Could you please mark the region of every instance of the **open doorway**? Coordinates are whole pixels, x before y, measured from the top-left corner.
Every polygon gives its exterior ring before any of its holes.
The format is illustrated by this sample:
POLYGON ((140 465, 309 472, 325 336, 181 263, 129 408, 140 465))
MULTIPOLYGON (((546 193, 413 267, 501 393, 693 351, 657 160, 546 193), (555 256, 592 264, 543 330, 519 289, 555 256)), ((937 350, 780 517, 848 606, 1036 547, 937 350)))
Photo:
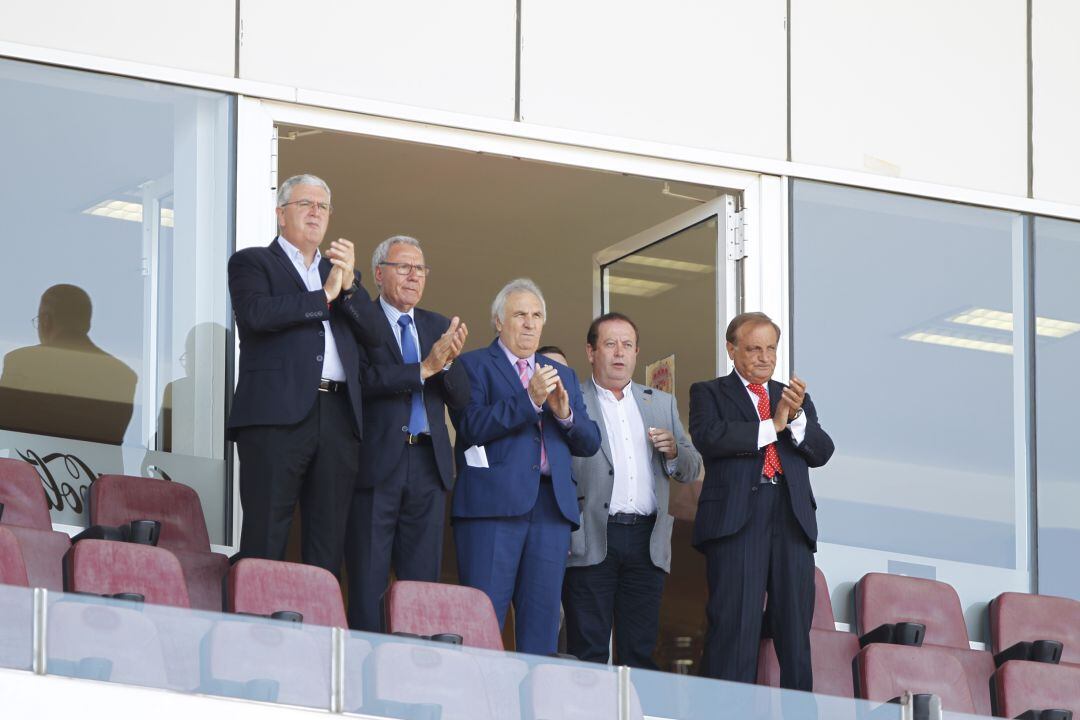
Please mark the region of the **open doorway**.
MULTIPOLYGON (((695 266, 697 273, 685 273, 652 263, 625 263, 619 270, 623 288, 601 285, 597 254, 676 218, 717 203, 726 189, 386 139, 278 124, 278 178, 309 171, 325 179, 332 189, 334 210, 326 240, 345 236, 357 246, 357 264, 369 292, 375 292, 371 277, 371 252, 381 240, 400 233, 420 239, 431 271, 421 305, 448 316, 459 315, 470 327, 468 350, 486 346, 494 336, 489 307, 496 292, 512 277, 530 276, 546 294, 549 319, 544 328, 543 343, 561 346, 580 379, 590 376, 584 349, 587 326, 600 309, 624 309, 632 315, 649 305, 670 309, 672 296, 698 321, 716 322, 716 276, 726 254, 719 244, 710 248, 709 237, 716 237, 719 218, 705 219, 685 237, 694 239, 694 258, 684 258, 671 245, 685 241, 674 235, 666 241, 671 260, 695 266), (710 312, 695 312, 693 298, 698 297, 710 312), (609 301, 616 297, 625 298, 626 305, 609 301), (658 284, 656 273, 668 275, 658 284)), ((672 570, 665 587, 657 661, 663 670, 695 673, 704 631, 705 581, 703 558, 689 545, 691 522, 684 509, 694 507, 695 493, 684 488, 672 496, 673 504, 681 497, 684 511, 674 525, 672 570)), ((707 359, 679 377, 675 390, 685 427, 689 384, 714 376, 716 344, 705 341, 692 352, 707 359)), ((645 363, 675 350, 653 346, 644 326, 635 381, 645 382, 645 363)), ((448 522, 443 565, 443 581, 457 582, 454 548, 448 522)), ((663 249, 648 254, 665 258, 663 249)))

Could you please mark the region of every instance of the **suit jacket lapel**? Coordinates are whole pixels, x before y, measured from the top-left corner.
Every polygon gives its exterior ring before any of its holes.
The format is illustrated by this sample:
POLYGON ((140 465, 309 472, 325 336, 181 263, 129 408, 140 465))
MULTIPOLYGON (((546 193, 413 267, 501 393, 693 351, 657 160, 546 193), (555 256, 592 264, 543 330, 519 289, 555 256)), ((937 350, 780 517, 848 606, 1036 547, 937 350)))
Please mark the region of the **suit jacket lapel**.
POLYGON ((374 305, 373 310, 376 317, 375 323, 378 328, 377 331, 382 342, 400 364, 404 364, 404 361, 400 346, 398 342, 399 336, 399 330, 392 327, 379 298, 378 294, 373 301, 374 305))
POLYGON ((730 374, 718 379, 722 392, 730 398, 742 412, 746 419, 751 420, 760 420, 757 410, 750 398, 748 392, 737 373, 733 370, 730 374))
POLYGON ((437 331, 433 326, 430 318, 421 310, 418 308, 414 310, 414 320, 418 336, 420 348, 420 357, 423 358, 427 356, 431 349, 436 339, 437 331))
POLYGON ((489 346, 488 351, 497 370, 512 388, 522 392, 526 392, 522 385, 519 377, 515 369, 508 360, 503 350, 500 346, 497 337, 489 346))
POLYGON ((271 255, 277 259, 286 271, 294 280, 301 290, 307 291, 306 285, 290 259, 280 245, 276 238, 270 243, 269 248, 271 255))
POLYGON ((591 376, 582 384, 582 393, 586 408, 590 418, 596 420, 601 434, 601 449, 609 464, 613 467, 612 455, 608 432, 597 392, 591 376))
POLYGON ((781 398, 784 386, 782 383, 771 380, 768 384, 768 390, 770 401, 770 417, 774 412, 781 398))

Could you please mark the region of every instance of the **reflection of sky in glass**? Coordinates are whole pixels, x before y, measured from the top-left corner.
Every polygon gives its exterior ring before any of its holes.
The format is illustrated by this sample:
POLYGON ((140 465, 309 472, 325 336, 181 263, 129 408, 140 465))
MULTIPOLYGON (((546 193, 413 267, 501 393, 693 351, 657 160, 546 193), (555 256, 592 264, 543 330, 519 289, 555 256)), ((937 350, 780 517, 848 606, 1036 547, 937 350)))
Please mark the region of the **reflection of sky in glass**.
POLYGON ((1011 314, 1011 237, 1013 216, 1009 213, 800 181, 794 190, 794 369, 804 379, 837 446, 837 457, 814 477, 824 541, 1006 567, 1015 565, 1014 521, 1012 359, 1009 353, 989 352, 977 343, 1012 344, 1012 331, 955 321, 979 309, 1011 314))
MULTIPOLYGON (((1076 443, 1075 410, 1080 399, 1077 376, 1080 365, 1080 336, 1079 332, 1054 343, 1040 343, 1036 350, 1037 454, 1038 516, 1039 520, 1039 591, 1045 593, 1080 598, 1080 575, 1077 571, 1076 549, 1080 546, 1080 479, 1074 447, 1076 443)), ((1035 301, 1037 314, 1080 323, 1080 282, 1080 223, 1038 218, 1035 222, 1035 301)))

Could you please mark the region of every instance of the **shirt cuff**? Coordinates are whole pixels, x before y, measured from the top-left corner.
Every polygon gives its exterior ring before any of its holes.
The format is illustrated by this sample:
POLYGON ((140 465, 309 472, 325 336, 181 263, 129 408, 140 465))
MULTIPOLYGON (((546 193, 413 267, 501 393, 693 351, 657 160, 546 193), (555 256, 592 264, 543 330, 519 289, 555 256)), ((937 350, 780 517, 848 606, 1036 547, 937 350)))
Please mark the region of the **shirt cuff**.
POLYGON ((573 424, 574 417, 572 407, 570 414, 566 419, 555 418, 561 427, 565 429, 569 429, 573 424))
POLYGON ((664 463, 664 467, 665 471, 668 476, 674 476, 678 469, 678 462, 677 458, 667 460, 669 459, 665 459, 664 463))
POLYGON ((793 441, 796 446, 801 445, 805 437, 807 419, 805 411, 795 420, 789 423, 788 428, 791 432, 793 441))
POLYGON ((777 435, 772 418, 766 420, 762 420, 759 426, 758 437, 758 449, 763 448, 777 441, 777 435))

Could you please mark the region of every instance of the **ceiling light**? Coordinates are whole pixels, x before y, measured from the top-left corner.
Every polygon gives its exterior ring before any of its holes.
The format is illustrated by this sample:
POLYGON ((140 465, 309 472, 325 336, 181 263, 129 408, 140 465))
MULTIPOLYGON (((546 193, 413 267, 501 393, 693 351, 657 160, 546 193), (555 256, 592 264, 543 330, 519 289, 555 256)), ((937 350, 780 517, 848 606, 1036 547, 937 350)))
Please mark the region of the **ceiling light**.
POLYGON ((605 279, 605 286, 609 293, 643 297, 654 297, 675 287, 673 283, 655 281, 617 276, 608 274, 605 279))
MULTIPOLYGON (((1013 332, 1013 318, 1012 313, 984 308, 973 308, 948 318, 950 322, 961 324, 1013 332)), ((1043 336, 1061 338, 1080 331, 1080 323, 1041 317, 1036 317, 1036 334, 1043 336)))
MULTIPOLYGON (((143 204, 122 200, 105 200, 83 211, 86 214, 141 223, 143 219, 143 204)), ((174 227, 174 211, 170 208, 161 208, 161 225, 165 227, 174 227)))
POLYGON ((696 273, 706 273, 713 271, 713 266, 704 264, 678 260, 638 255, 630 255, 618 261, 633 264, 672 270, 696 273))
POLYGON ((903 336, 902 339, 913 341, 952 347, 1004 354, 1012 354, 1013 350, 1012 345, 1000 342, 989 341, 932 332, 914 332, 903 336))

